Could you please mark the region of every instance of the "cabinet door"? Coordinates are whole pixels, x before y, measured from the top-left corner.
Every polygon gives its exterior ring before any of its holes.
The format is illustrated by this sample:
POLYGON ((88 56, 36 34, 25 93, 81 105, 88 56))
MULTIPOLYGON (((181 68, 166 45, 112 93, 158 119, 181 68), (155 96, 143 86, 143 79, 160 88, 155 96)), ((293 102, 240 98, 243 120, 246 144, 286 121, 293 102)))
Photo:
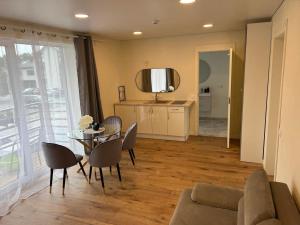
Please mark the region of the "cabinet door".
POLYGON ((185 136, 185 129, 184 122, 185 124, 184 112, 184 108, 182 107, 169 107, 168 110, 168 131, 168 135, 173 136, 185 136))
POLYGON ((168 122, 167 111, 167 107, 159 106, 155 106, 153 107, 152 108, 152 118, 151 116, 152 122, 152 128, 153 134, 163 135, 167 135, 168 134, 167 130, 168 122))
POLYGON ((137 121, 136 114, 135 106, 127 105, 116 105, 115 108, 115 115, 119 116, 122 120, 122 131, 125 132, 131 124, 137 121))
POLYGON ((139 133, 148 134, 152 134, 152 127, 151 116, 152 108, 149 106, 137 106, 136 108, 137 114, 138 132, 139 133))

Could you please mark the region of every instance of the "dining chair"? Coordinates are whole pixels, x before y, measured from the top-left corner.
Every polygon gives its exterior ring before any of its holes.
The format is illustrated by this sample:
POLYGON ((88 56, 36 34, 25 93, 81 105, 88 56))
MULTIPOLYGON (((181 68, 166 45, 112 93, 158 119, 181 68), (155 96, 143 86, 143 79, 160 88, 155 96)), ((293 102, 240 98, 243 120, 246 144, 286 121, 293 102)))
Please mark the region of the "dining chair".
POLYGON ((117 168, 119 180, 122 181, 120 170, 120 166, 119 163, 121 159, 122 147, 122 141, 119 137, 118 139, 113 139, 97 145, 91 153, 89 159, 90 168, 89 175, 89 183, 90 183, 92 172, 93 167, 95 167, 99 168, 102 187, 104 190, 104 178, 102 168, 107 167, 116 166, 117 168))
POLYGON ((128 150, 131 160, 133 165, 135 165, 135 155, 134 150, 136 142, 137 128, 137 123, 135 122, 128 128, 125 134, 122 144, 122 150, 128 150))
POLYGON ((81 163, 83 157, 82 155, 74 154, 71 150, 64 146, 52 143, 50 143, 42 142, 42 148, 44 153, 45 159, 47 165, 50 169, 50 194, 52 190, 52 186, 53 174, 54 169, 63 169, 63 189, 62 194, 64 195, 65 184, 65 180, 67 175, 67 168, 71 167, 77 164, 78 163, 85 177, 86 177, 86 174, 83 167, 81 163))
POLYGON ((114 135, 111 136, 104 139, 100 138, 100 142, 103 142, 112 139, 119 138, 121 137, 122 127, 122 121, 120 117, 116 116, 110 116, 106 118, 105 118, 103 122, 101 123, 101 127, 104 127, 106 129, 111 129, 116 131, 114 135))

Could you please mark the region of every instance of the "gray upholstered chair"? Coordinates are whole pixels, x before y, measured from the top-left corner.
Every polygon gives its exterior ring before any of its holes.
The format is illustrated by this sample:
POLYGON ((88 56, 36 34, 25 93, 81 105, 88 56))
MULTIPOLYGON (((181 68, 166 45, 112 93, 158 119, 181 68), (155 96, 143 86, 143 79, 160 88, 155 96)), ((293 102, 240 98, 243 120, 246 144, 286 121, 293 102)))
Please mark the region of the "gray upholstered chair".
POLYGON ((60 145, 52 143, 48 143, 42 142, 42 148, 44 153, 45 159, 47 165, 50 169, 50 194, 52 190, 53 170, 56 169, 63 169, 63 190, 62 192, 64 196, 65 183, 65 179, 67 175, 67 168, 71 167, 77 164, 78 163, 85 177, 86 177, 86 174, 83 167, 81 163, 83 156, 75 154, 69 149, 67 147, 60 145))
POLYGON ((100 139, 99 141, 102 142, 112 139, 119 138, 121 137, 122 125, 122 121, 120 117, 116 116, 110 116, 106 118, 105 118, 103 122, 101 123, 101 127, 104 127, 106 129, 112 129, 117 130, 117 133, 114 135, 105 139, 105 140, 100 139))
POLYGON ((90 183, 92 172, 92 168, 95 167, 99 168, 101 178, 101 182, 104 190, 104 179, 103 175, 102 168, 107 167, 116 166, 118 171, 119 180, 121 181, 121 176, 119 163, 121 159, 122 147, 122 141, 120 138, 116 139, 115 139, 107 141, 96 146, 92 152, 91 153, 89 159, 90 168, 89 175, 89 183, 90 183))
POLYGON ((136 142, 137 128, 137 123, 135 122, 128 128, 125 134, 122 145, 122 150, 128 150, 131 160, 134 166, 135 164, 135 155, 134 150, 136 142))

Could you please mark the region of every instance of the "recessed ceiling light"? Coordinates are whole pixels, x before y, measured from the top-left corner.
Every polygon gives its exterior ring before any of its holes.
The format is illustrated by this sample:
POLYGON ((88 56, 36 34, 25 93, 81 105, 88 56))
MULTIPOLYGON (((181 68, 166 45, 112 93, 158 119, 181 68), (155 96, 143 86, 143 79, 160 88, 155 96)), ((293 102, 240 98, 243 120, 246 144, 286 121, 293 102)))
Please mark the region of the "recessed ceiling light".
POLYGON ((203 27, 206 28, 211 28, 215 25, 211 24, 204 24, 203 27))
POLYGON ((180 0, 179 2, 182 4, 190 4, 195 2, 197 0, 180 0))
POLYGON ((140 31, 137 31, 133 32, 133 35, 142 35, 142 32, 140 31))
POLYGON ((75 14, 75 17, 80 19, 84 19, 88 18, 88 15, 87 14, 77 13, 79 14, 75 14))

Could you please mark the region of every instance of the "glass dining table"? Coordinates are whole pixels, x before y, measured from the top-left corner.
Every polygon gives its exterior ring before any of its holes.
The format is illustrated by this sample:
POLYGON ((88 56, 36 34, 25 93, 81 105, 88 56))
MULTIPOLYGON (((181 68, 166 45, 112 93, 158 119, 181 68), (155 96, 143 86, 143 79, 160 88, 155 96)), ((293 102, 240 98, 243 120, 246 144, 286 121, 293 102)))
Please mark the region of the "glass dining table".
MULTIPOLYGON (((91 155, 90 154, 96 146, 98 144, 100 144, 108 140, 112 137, 116 135, 120 134, 120 130, 116 126, 105 124, 107 125, 105 125, 101 127, 96 131, 92 129, 80 130, 79 129, 73 130, 67 134, 68 138, 72 139, 77 141, 84 146, 84 151, 87 156, 91 155)), ((87 161, 83 163, 84 167, 87 163, 87 161)))

